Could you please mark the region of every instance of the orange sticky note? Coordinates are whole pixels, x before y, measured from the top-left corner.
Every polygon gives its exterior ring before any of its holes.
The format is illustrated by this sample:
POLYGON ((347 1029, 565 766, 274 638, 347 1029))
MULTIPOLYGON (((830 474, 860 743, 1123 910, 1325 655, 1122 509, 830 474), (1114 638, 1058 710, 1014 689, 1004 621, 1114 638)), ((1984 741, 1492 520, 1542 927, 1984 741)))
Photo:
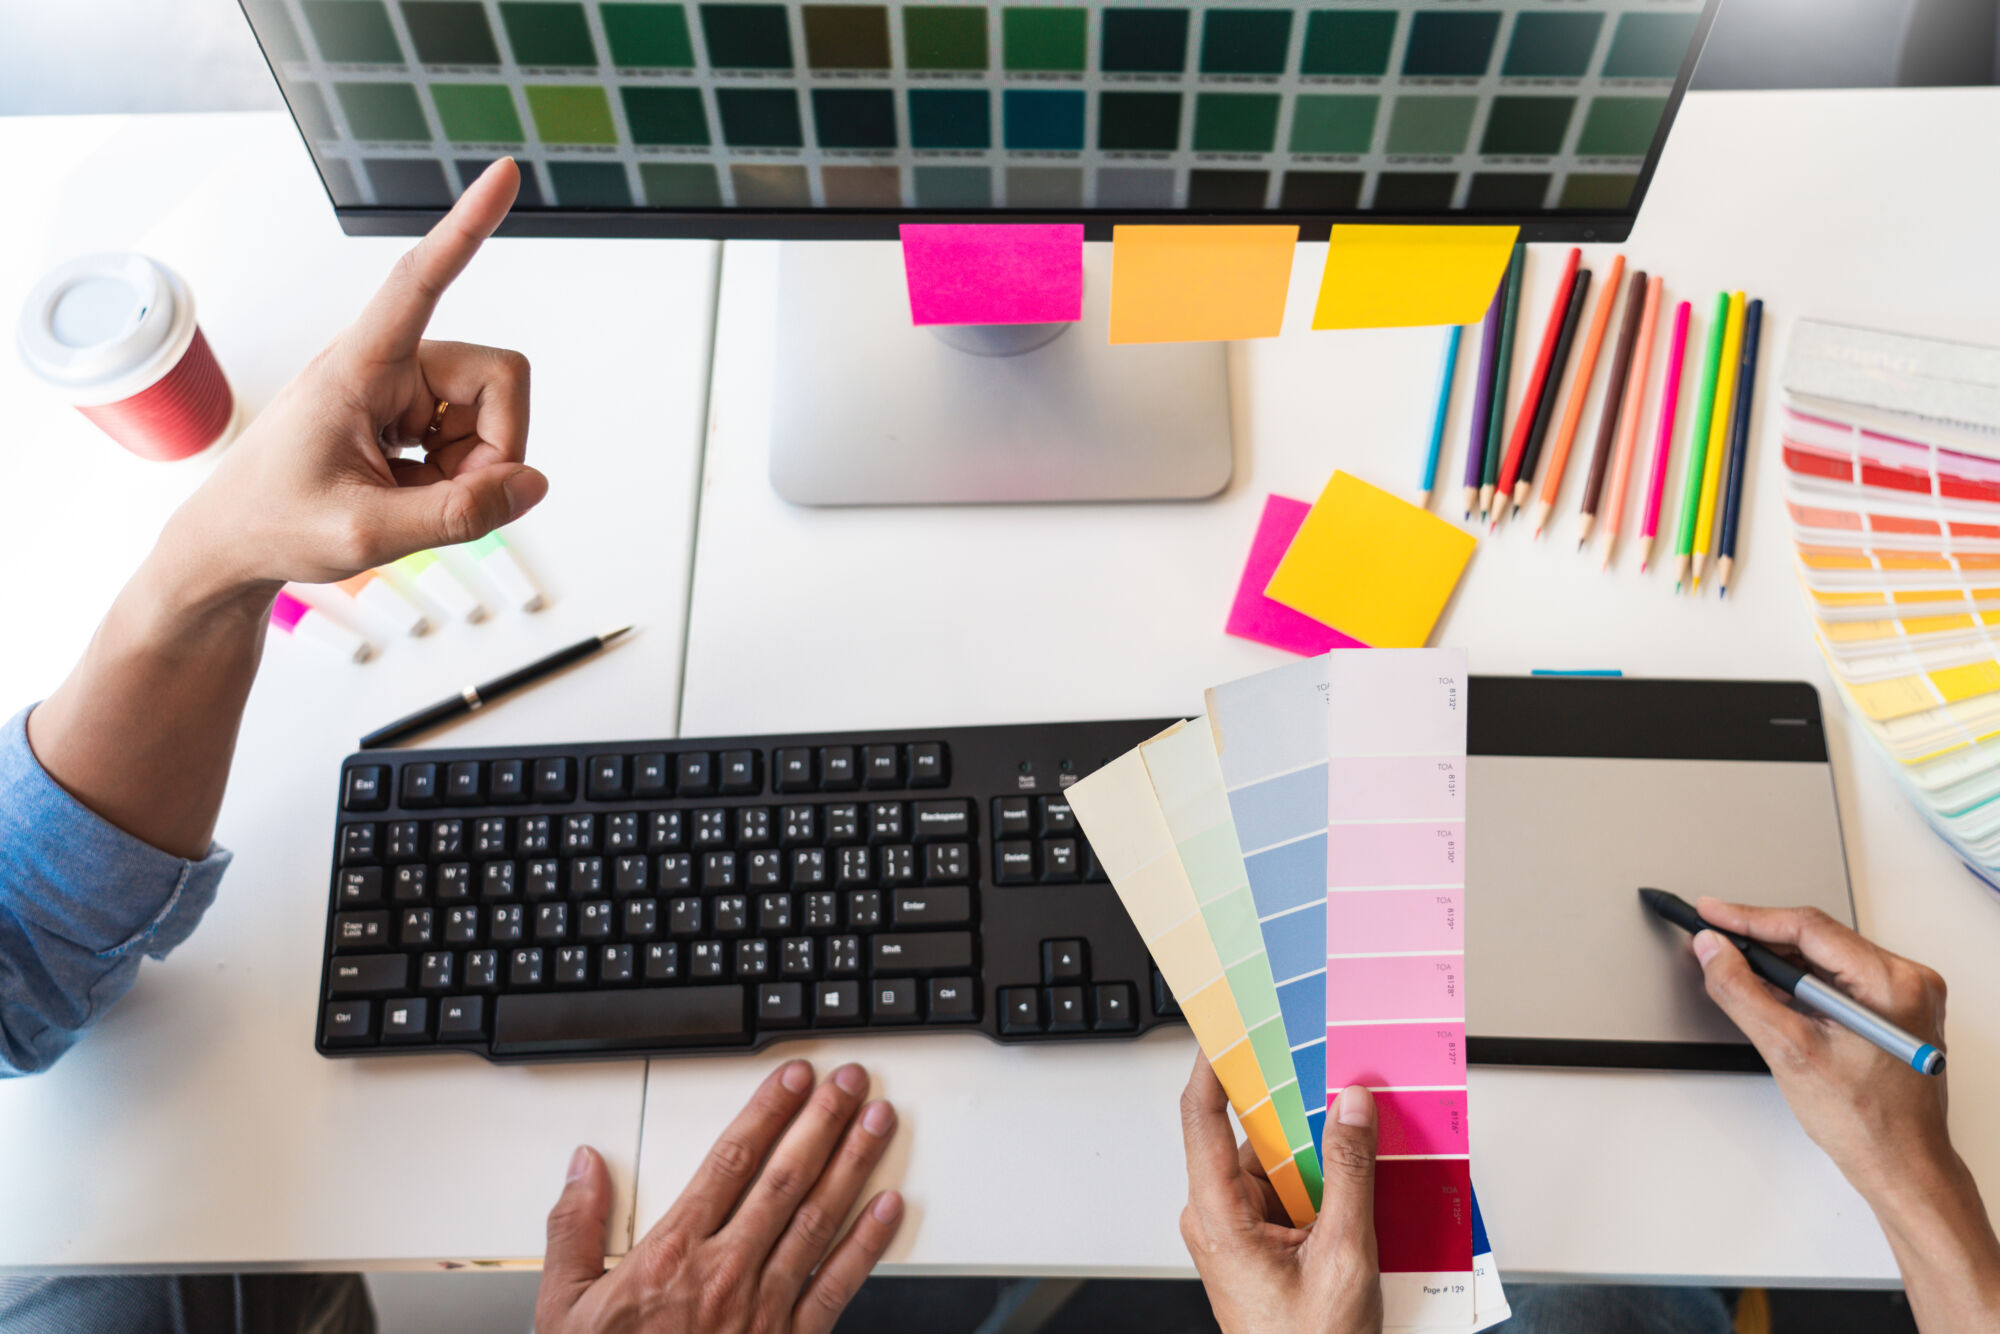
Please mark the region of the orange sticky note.
POLYGON ((1344 472, 1336 472, 1313 506, 1265 590, 1267 596, 1373 647, 1423 647, 1472 554, 1477 538, 1453 524, 1344 472))
POLYGON ((1427 325, 1462 325, 1481 321, 1506 270, 1519 229, 1511 226, 1463 225, 1438 226, 1338 225, 1331 227, 1327 257, 1312 324, 1314 330, 1427 325))
POLYGON ((1114 228, 1109 342, 1113 344, 1229 340, 1277 336, 1282 324, 1298 227, 1276 225, 1122 225, 1114 228))

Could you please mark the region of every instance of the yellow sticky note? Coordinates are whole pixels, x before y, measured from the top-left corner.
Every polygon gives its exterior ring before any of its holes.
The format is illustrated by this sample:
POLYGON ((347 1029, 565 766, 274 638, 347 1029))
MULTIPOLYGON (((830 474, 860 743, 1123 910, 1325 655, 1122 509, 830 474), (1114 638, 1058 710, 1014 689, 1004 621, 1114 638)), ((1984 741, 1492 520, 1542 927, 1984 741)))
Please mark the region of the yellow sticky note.
POLYGON ((1266 595, 1373 647, 1423 647, 1472 554, 1477 539, 1453 524, 1344 472, 1336 472, 1309 512, 1265 590, 1266 595))
POLYGON ((1504 275, 1519 229, 1507 226, 1424 226, 1336 225, 1331 228, 1327 258, 1312 324, 1315 330, 1401 326, 1477 324, 1483 318, 1504 275))
POLYGON ((1111 344, 1230 340, 1277 336, 1282 324, 1298 227, 1272 225, 1139 225, 1115 227, 1109 334, 1111 344))

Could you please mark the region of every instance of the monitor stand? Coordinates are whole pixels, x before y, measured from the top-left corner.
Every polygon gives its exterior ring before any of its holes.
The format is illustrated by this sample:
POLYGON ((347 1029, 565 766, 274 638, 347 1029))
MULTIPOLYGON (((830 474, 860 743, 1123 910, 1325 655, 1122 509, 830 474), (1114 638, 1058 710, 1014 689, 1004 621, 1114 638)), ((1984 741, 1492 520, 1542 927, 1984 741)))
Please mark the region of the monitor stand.
POLYGON ((1085 247, 1083 314, 1078 324, 917 327, 911 323, 900 245, 794 242, 780 247, 771 479, 777 494, 796 505, 823 506, 1203 499, 1225 488, 1233 468, 1225 343, 1196 343, 1113 346, 1107 344, 1110 247, 1085 247))

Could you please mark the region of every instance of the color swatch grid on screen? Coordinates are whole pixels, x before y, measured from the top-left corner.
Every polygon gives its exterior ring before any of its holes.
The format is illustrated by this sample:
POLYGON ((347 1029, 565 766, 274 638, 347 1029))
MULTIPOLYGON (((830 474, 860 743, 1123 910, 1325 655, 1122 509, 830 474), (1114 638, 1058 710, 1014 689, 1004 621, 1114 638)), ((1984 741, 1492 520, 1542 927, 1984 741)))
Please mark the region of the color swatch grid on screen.
POLYGON ((513 153, 526 168, 522 207, 616 208, 1111 209, 1530 212, 1550 208, 1617 210, 1626 206, 1697 28, 1700 0, 1499 0, 1473 8, 1427 0, 1374 0, 1268 5, 1099 0, 1087 4, 775 3, 749 0, 248 0, 248 11, 338 204, 441 207, 494 155, 513 153))
POLYGON ((1412 649, 1329 654, 1326 877, 1326 1082, 1330 1097, 1353 1083, 1371 1088, 1378 1108, 1377 1234, 1387 1323, 1471 1322, 1474 1306, 1464 1015, 1466 660, 1463 650, 1412 649))

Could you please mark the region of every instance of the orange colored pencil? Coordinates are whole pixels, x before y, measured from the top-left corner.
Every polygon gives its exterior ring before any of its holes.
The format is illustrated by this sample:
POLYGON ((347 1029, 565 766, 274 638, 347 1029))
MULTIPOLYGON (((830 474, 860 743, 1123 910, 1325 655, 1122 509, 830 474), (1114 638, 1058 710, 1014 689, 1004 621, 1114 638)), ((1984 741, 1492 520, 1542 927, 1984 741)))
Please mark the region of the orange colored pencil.
POLYGON ((1608 511, 1601 515, 1605 545, 1604 567, 1608 569, 1615 550, 1630 481, 1652 346, 1663 289, 1663 279, 1656 275, 1648 283, 1638 342, 1632 360, 1624 402, 1617 449, 1611 481, 1608 511))
POLYGON ((1551 511, 1562 480, 1612 309, 1617 301, 1626 258, 1621 254, 1614 257, 1581 352, 1571 394, 1561 421, 1551 457, 1545 469, 1541 498, 1538 502, 1534 530, 1538 538, 1551 511))

